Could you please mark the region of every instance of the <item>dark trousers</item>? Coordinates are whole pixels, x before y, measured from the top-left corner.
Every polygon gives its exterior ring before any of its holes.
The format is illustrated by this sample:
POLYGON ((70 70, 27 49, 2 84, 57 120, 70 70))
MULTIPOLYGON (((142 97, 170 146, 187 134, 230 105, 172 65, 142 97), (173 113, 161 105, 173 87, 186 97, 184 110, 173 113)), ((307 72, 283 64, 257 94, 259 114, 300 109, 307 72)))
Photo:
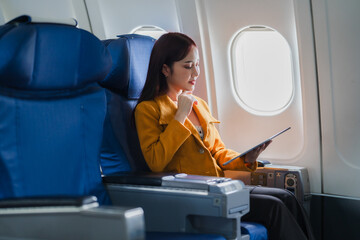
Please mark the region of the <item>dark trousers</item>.
POLYGON ((263 224, 267 228, 269 240, 314 240, 314 238, 308 218, 303 208, 292 193, 287 190, 275 188, 261 187, 253 187, 249 186, 250 192, 250 212, 243 217, 241 221, 255 222, 263 224))

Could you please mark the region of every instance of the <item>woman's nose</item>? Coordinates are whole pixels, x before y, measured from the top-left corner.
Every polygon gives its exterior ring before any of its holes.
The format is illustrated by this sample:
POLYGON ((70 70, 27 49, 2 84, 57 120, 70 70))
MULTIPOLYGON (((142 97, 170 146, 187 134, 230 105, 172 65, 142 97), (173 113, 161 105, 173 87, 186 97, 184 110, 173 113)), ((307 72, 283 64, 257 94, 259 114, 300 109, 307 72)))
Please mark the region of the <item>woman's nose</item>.
POLYGON ((199 67, 195 67, 194 66, 192 75, 196 77, 199 76, 200 72, 200 68, 199 67))

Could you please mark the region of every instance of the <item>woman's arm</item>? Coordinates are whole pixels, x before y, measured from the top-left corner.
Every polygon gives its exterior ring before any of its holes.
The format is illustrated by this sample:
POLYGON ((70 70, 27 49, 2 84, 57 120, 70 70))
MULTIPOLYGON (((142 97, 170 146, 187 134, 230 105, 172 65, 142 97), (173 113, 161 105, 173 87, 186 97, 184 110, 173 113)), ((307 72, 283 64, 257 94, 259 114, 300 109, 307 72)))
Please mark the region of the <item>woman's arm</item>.
POLYGON ((135 122, 143 155, 150 169, 154 172, 162 172, 170 162, 176 152, 185 141, 192 133, 183 125, 175 119, 171 120, 167 126, 161 125, 159 123, 160 111, 155 103, 153 104, 149 102, 142 102, 136 107, 135 114, 135 122))

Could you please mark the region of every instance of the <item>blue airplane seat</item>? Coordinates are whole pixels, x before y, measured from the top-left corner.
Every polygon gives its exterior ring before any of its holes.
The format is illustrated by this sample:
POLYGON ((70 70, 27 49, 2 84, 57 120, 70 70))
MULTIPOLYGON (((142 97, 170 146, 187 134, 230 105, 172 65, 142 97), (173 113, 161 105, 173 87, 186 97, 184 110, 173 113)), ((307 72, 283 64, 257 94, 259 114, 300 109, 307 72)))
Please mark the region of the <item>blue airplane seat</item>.
POLYGON ((148 232, 146 235, 146 239, 149 240, 169 240, 167 239, 176 240, 221 240, 225 240, 225 238, 223 236, 211 234, 201 234, 181 233, 175 233, 177 234, 172 233, 152 232, 148 232))
POLYGON ((135 172, 148 172, 150 171, 142 155, 137 133, 134 126, 132 112, 136 105, 145 82, 151 51, 155 41, 153 38, 134 34, 120 36, 119 39, 111 39, 103 41, 112 56, 113 65, 109 75, 100 83, 105 88, 107 103, 107 111, 104 126, 104 134, 101 152, 101 164, 102 170, 105 175, 110 175, 122 172, 130 171, 135 172))
MULTIPOLYGON (((101 164, 104 175, 117 175, 115 174, 129 171, 134 172, 145 172, 150 171, 142 155, 135 127, 133 123, 132 114, 145 82, 151 50, 155 41, 153 38, 134 34, 120 35, 118 39, 111 39, 103 41, 110 52, 113 61, 113 65, 109 75, 100 84, 106 88, 107 108, 107 113, 104 125, 104 132, 101 159, 101 164)), ((255 240, 267 240, 267 229, 260 224, 248 223, 242 225, 242 233, 250 235, 250 239, 255 240)), ((148 233, 149 240, 158 233, 148 233)), ((181 235, 179 239, 189 239, 190 236, 181 235)), ((156 236, 160 239, 166 239, 162 236, 156 236)))
POLYGON ((241 230, 242 234, 247 234, 250 236, 250 240, 267 240, 268 238, 267 229, 262 225, 258 223, 252 222, 242 222, 241 225, 241 230))
POLYGON ((7 199, 27 197, 76 196, 95 195, 101 204, 109 202, 101 177, 99 165, 99 156, 101 143, 103 122, 106 108, 104 90, 96 83, 105 77, 111 68, 112 61, 109 53, 102 43, 95 36, 88 32, 69 25, 42 23, 32 23, 30 17, 22 16, 0 27, 0 173, 0 199, 7 199))

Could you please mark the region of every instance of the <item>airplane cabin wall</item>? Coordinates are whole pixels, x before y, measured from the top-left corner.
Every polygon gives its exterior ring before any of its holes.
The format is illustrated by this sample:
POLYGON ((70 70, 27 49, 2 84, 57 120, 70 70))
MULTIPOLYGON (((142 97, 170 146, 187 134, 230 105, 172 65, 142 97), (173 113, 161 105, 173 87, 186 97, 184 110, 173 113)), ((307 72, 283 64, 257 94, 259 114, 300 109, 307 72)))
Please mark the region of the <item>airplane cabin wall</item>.
MULTIPOLYGON (((168 32, 182 32, 192 37, 197 44, 200 57, 204 54, 201 41, 196 9, 194 0, 154 0, 150 1, 144 0, 114 0, 110 1, 90 0, 85 0, 92 28, 94 34, 101 39, 107 39, 116 38, 117 35, 130 33, 135 29, 142 26, 156 26, 168 32)), ((200 75, 196 85, 195 94, 208 101, 207 84, 204 73, 200 75)), ((200 68, 205 69, 204 61, 200 61, 200 68)))
POLYGON ((41 18, 56 19, 69 19, 73 18, 77 20, 78 24, 78 27, 86 30, 91 32, 91 29, 87 12, 85 4, 83 1, 73 0, 63 0, 59 1, 51 0, 0 0, 0 24, 3 24, 21 15, 28 15, 41 18))
POLYGON ((3 25, 6 21, 4 17, 2 12, 2 8, 0 8, 0 25, 3 25))
POLYGON ((360 31, 357 25, 360 21, 357 11, 360 3, 356 0, 339 1, 335 0, 275 0, 271 1, 231 0, 154 0, 150 2, 145 0, 122 1, 78 0, 0 0, 0 25, 19 15, 26 14, 47 18, 77 18, 79 27, 92 32, 101 39, 115 38, 119 34, 125 34, 140 26, 154 25, 168 31, 181 31, 191 36, 199 47, 201 73, 197 83, 195 94, 207 100, 214 116, 220 120, 219 130, 226 145, 236 150, 241 151, 287 126, 293 127, 291 131, 274 140, 271 146, 262 154, 261 158, 270 160, 274 163, 303 166, 308 167, 312 192, 360 197, 360 189, 349 188, 349 182, 360 182, 360 165, 357 157, 360 153, 360 130, 357 126, 360 121, 360 111, 356 110, 360 98, 356 91, 360 87, 358 78, 360 74, 358 66, 360 53, 357 47, 360 31), (276 30, 286 39, 292 52, 294 76, 294 96, 288 107, 282 112, 273 116, 259 116, 248 112, 239 105, 235 95, 231 65, 230 49, 233 38, 240 30, 250 25, 266 25, 276 30), (320 118, 322 136, 320 138, 320 118), (316 41, 316 52, 314 42, 314 37, 316 41), (317 79, 318 70, 319 90, 317 79))
POLYGON ((201 22, 206 22, 208 35, 203 36, 203 41, 210 45, 211 59, 214 75, 209 78, 214 81, 216 96, 209 95, 216 107, 218 113, 217 117, 221 122, 219 129, 222 139, 227 146, 241 152, 288 126, 293 127, 290 131, 273 141, 269 148, 259 158, 269 160, 273 163, 294 165, 307 167, 309 171, 311 187, 312 192, 321 193, 320 144, 318 106, 314 47, 313 46, 311 14, 309 2, 281 0, 272 1, 230 0, 222 1, 210 0, 198 1, 198 3, 203 18, 201 22), (249 112, 239 105, 234 89, 231 58, 231 44, 234 37, 241 29, 252 25, 264 25, 276 30, 288 41, 293 57, 294 83, 293 99, 287 108, 280 113, 270 116, 260 116, 249 112))
MULTIPOLYGON (((306 43, 299 46, 297 41, 301 39, 297 32, 293 1, 282 0, 254 2, 249 0, 239 1, 235 0, 215 1, 191 0, 155 0, 150 3, 145 0, 123 1, 107 0, 109 1, 92 0, 76 1, 34 0, 30 2, 25 0, 0 0, 3 18, 5 22, 21 14, 27 14, 41 17, 56 18, 76 18, 79 22, 79 27, 91 31, 101 39, 115 38, 119 34, 129 33, 137 27, 151 25, 159 27, 167 31, 181 31, 191 36, 198 45, 201 61, 200 66, 202 72, 197 82, 195 94, 207 100, 214 116, 222 122, 218 128, 226 145, 240 152, 260 140, 289 125, 293 128, 290 132, 275 140, 262 157, 275 163, 292 164, 308 167, 312 191, 320 192, 319 142, 316 104, 312 106, 306 103, 316 96, 314 89, 314 70, 310 68, 304 71, 307 62, 313 62, 313 49, 308 48, 309 53, 299 53, 299 47, 305 48, 306 43), (283 113, 270 117, 261 117, 250 114, 237 104, 232 83, 231 66, 229 59, 229 45, 234 35, 242 28, 252 24, 259 25, 266 25, 277 30, 286 38, 292 50, 295 81, 294 96, 291 104, 283 113), (298 62, 298 56, 307 55, 305 60, 298 62), (308 80, 300 79, 302 75, 307 75, 308 80)), ((306 31, 311 32, 306 25, 306 31)))
POLYGON ((99 39, 107 39, 116 38, 117 35, 122 34, 127 34, 136 28, 142 26, 147 26, 151 25, 159 27, 167 31, 180 31, 179 22, 177 14, 176 0, 154 0, 150 1, 144 0, 109 0, 105 1, 97 0, 85 0, 88 9, 90 21, 91 21, 93 32, 99 39))
POLYGON ((323 157, 323 190, 324 194, 339 195, 360 198, 360 188, 357 186, 360 181, 360 113, 359 107, 360 99, 360 70, 359 66, 360 60, 360 50, 359 46, 360 32, 359 24, 360 20, 359 9, 360 11, 360 1, 356 0, 312 0, 314 20, 315 36, 317 54, 318 74, 320 90, 322 141, 323 157))

